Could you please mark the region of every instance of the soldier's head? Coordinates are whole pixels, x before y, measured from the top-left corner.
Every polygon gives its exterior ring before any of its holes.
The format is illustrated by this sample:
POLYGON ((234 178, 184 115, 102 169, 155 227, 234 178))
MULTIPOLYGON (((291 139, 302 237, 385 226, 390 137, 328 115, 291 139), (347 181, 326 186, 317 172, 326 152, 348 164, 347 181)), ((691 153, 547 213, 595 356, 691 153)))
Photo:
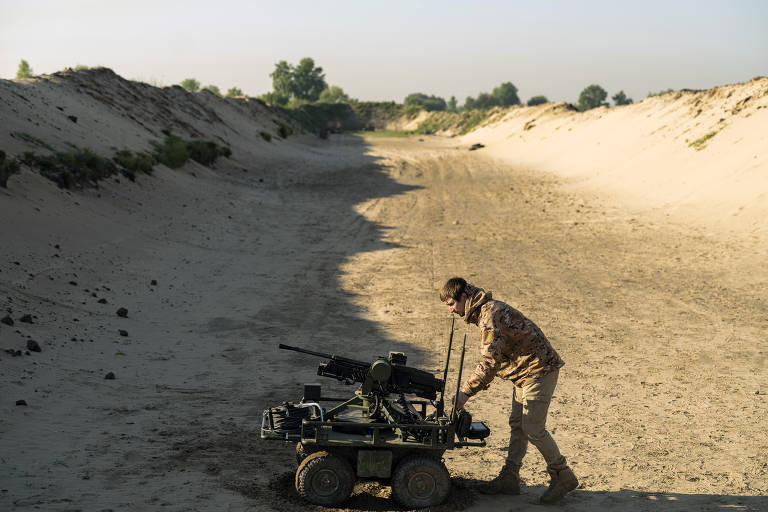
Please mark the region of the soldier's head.
POLYGON ((463 317, 465 313, 465 308, 468 295, 466 292, 467 281, 460 277, 455 277, 448 280, 443 286, 440 293, 440 298, 448 307, 451 312, 463 317))

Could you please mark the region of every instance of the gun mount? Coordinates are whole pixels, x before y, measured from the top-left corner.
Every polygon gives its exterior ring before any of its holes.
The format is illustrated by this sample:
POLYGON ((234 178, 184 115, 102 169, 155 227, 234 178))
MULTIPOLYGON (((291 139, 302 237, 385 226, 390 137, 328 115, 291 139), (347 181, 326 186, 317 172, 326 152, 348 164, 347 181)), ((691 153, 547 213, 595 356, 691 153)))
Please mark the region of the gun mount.
MULTIPOLYGON (((365 478, 392 479, 393 498, 406 508, 420 508, 439 504, 446 498, 450 489, 450 475, 441 460, 446 450, 462 447, 484 446, 490 431, 483 422, 474 422, 467 411, 457 411, 455 399, 450 414, 445 414, 444 397, 454 331, 453 318, 442 380, 426 371, 406 366, 407 358, 402 352, 392 352, 369 363, 344 357, 281 344, 279 348, 327 359, 319 365, 317 374, 349 384, 361 384, 353 396, 345 400, 323 397, 318 384, 305 384, 303 397, 299 403, 284 402, 281 406, 266 409, 262 416, 261 438, 296 442, 296 454, 299 465, 296 475, 296 491, 310 503, 337 506, 349 496, 356 476, 365 478), (322 407, 321 402, 341 402, 331 407, 322 407), (428 406, 434 410, 428 415, 428 406)), ((457 390, 460 383, 466 343, 465 334, 457 376, 457 390)))

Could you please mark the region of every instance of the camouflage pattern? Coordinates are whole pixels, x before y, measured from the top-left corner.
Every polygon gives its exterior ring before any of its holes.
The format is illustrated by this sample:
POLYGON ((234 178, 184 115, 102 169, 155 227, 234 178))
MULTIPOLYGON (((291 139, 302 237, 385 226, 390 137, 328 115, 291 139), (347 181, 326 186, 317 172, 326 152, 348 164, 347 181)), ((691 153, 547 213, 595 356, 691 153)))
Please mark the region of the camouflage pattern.
POLYGON ((558 368, 562 367, 564 363, 538 326, 514 308, 500 301, 493 300, 492 293, 468 284, 466 290, 469 297, 465 306, 464 322, 476 324, 481 331, 481 358, 474 371, 462 386, 461 390, 469 396, 489 387, 492 380, 497 376, 505 380, 511 380, 517 387, 525 386, 558 368))

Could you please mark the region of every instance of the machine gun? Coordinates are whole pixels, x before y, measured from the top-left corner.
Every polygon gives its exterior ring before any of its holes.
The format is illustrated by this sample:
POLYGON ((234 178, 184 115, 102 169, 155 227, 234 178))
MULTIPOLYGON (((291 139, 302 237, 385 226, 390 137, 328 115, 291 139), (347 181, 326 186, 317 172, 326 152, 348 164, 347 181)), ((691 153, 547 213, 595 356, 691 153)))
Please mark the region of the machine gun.
POLYGON ((412 394, 428 400, 435 400, 438 391, 443 391, 444 381, 437 378, 429 372, 415 368, 405 366, 407 358, 403 352, 390 352, 387 358, 379 357, 371 363, 363 362, 348 358, 287 345, 280 343, 279 348, 324 358, 329 360, 319 365, 317 375, 335 378, 348 384, 357 383, 362 384, 362 393, 366 395, 375 390, 385 394, 389 393, 398 394, 412 394))

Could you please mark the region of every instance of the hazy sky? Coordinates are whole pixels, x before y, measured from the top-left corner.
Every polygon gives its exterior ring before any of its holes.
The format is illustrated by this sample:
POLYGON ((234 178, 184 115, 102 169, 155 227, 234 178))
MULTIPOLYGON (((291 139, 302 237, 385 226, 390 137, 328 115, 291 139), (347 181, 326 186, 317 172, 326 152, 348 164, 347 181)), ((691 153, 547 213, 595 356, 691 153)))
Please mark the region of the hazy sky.
POLYGON ((328 83, 341 86, 349 95, 362 99, 402 101, 406 94, 417 91, 464 100, 508 80, 517 85, 522 101, 540 93, 552 100, 575 101, 583 87, 598 82, 612 95, 620 89, 639 101, 649 92, 667 88, 703 88, 744 81, 759 75, 768 75, 768 0, 616 1, 350 1, 126 0, 0 0, 0 78, 14 78, 20 58, 28 60, 36 73, 49 73, 78 64, 107 66, 126 78, 172 84, 190 76, 224 90, 235 85, 251 96, 271 90, 270 73, 279 59, 294 63, 308 55, 324 68, 328 83))

